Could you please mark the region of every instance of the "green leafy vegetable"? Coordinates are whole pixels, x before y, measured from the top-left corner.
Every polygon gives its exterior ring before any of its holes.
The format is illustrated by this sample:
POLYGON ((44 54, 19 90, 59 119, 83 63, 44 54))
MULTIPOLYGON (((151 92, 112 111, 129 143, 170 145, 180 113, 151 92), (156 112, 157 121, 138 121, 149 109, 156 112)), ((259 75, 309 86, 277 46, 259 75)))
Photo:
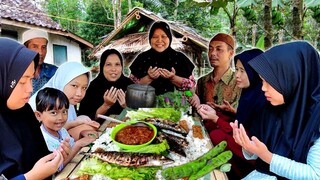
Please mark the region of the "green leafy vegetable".
POLYGON ((100 174, 108 177, 112 179, 125 178, 131 178, 135 180, 143 180, 148 179, 152 180, 156 179, 156 172, 162 167, 142 167, 138 168, 132 167, 124 167, 106 163, 99 160, 95 158, 90 158, 83 161, 82 162, 80 167, 77 173, 79 175, 87 174, 91 175, 100 174))
POLYGON ((174 90, 174 92, 168 92, 164 94, 157 96, 157 107, 172 108, 173 108, 176 110, 180 111, 182 110, 183 112, 187 111, 190 105, 187 99, 187 96, 192 96, 192 94, 189 90, 184 92, 182 91, 174 90))
POLYGON ((170 120, 177 122, 179 121, 181 116, 181 112, 176 110, 172 108, 144 108, 136 111, 132 110, 133 111, 127 111, 127 116, 131 118, 131 119, 140 120, 147 118, 158 118, 170 120))

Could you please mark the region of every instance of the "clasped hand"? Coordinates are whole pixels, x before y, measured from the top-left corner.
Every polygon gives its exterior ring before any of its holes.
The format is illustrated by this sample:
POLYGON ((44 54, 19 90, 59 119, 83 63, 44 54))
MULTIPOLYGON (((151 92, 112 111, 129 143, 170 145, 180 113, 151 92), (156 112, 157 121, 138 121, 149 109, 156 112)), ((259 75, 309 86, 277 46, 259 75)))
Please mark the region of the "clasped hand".
POLYGON ((118 89, 112 86, 110 89, 106 90, 106 92, 105 92, 103 97, 104 101, 105 104, 110 107, 111 106, 117 101, 118 101, 121 107, 124 108, 126 107, 125 97, 125 93, 122 89, 118 89))
POLYGON ((216 123, 218 118, 219 118, 216 113, 216 112, 213 108, 206 104, 202 104, 198 106, 197 111, 200 115, 203 120, 210 120, 214 122, 215 123, 216 123))
POLYGON ((219 110, 227 111, 231 112, 235 114, 236 113, 236 109, 232 107, 230 103, 228 101, 224 100, 223 99, 223 103, 220 105, 213 102, 207 102, 207 104, 216 109, 221 109, 219 110))
POLYGON ((166 79, 171 79, 175 76, 176 72, 174 68, 172 66, 171 71, 167 70, 167 69, 155 67, 154 68, 150 66, 148 70, 148 76, 152 79, 158 79, 160 76, 166 79))
POLYGON ((257 155, 258 157, 267 163, 271 164, 270 163, 272 158, 272 154, 268 149, 264 143, 260 141, 257 137, 253 136, 252 135, 251 140, 248 136, 242 124, 241 123, 239 127, 238 125, 238 121, 236 119, 234 123, 231 122, 230 125, 232 127, 233 131, 233 137, 236 143, 243 147, 248 153, 249 153, 257 155))

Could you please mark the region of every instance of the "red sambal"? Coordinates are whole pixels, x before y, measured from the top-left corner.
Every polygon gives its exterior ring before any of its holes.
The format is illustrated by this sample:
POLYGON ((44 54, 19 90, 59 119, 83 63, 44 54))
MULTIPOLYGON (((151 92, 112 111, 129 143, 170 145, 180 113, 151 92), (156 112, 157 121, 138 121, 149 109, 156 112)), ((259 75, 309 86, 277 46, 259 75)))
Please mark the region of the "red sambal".
POLYGON ((115 139, 118 142, 128 145, 138 145, 146 143, 151 140, 154 135, 154 132, 152 128, 143 126, 136 126, 128 125, 122 129, 116 134, 115 139))

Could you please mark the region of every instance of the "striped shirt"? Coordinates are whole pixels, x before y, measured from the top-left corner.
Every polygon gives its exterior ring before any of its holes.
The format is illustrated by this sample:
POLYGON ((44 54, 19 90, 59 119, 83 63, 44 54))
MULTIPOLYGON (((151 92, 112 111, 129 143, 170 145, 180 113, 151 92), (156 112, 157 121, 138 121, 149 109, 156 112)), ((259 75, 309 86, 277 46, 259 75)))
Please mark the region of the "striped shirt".
MULTIPOLYGON (((307 159, 307 163, 306 164, 297 162, 294 161, 285 157, 274 154, 273 153, 272 159, 270 165, 270 171, 278 175, 289 179, 304 180, 319 180, 320 178, 320 137, 310 149, 308 153, 307 159)), ((278 179, 274 176, 271 176, 254 170, 243 179, 247 180, 252 179, 256 179, 271 180, 278 179)), ((243 152, 244 154, 247 159, 251 159, 257 156, 251 156, 244 151, 243 152)))

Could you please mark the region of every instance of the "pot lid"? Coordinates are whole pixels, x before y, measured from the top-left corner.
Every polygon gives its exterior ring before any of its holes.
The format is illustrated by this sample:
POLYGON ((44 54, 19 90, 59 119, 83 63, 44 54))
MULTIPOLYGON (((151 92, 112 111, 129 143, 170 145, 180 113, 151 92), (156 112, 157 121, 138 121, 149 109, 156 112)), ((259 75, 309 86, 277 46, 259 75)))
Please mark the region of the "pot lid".
POLYGON ((132 84, 128 86, 127 89, 141 90, 144 91, 155 91, 155 88, 151 87, 153 86, 147 85, 136 84, 132 84))

